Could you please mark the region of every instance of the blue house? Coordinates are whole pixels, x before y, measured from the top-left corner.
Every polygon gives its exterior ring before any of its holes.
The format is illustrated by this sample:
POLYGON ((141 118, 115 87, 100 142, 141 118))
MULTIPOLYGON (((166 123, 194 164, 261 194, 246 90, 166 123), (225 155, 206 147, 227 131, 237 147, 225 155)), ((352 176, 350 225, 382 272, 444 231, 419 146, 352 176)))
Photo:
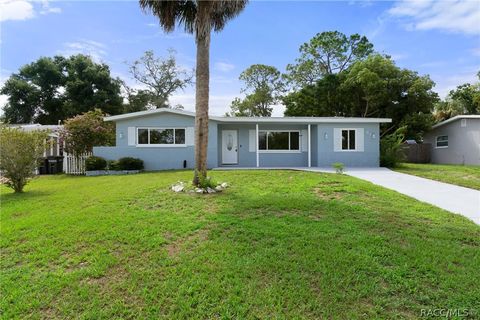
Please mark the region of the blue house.
MULTIPOLYGON (((391 122, 391 119, 371 118, 319 117, 223 117, 211 116, 209 122, 208 167, 330 167, 332 163, 339 162, 351 167, 379 167, 379 124, 391 122)), ((122 157, 135 157, 144 160, 145 170, 157 170, 194 168, 194 126, 195 114, 191 112, 163 108, 159 109, 106 117, 104 121, 113 121, 116 125, 116 146, 108 147, 94 147, 93 154, 109 160, 116 160, 122 157)))

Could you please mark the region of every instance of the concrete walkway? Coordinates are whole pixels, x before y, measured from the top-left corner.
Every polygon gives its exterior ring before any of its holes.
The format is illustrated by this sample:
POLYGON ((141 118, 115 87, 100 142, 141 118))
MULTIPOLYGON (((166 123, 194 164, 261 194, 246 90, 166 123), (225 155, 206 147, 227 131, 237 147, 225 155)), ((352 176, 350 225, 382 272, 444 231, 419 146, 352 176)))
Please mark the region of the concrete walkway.
POLYGON ((460 214, 480 225, 480 191, 472 189, 441 182, 393 171, 386 168, 351 168, 346 171, 348 175, 359 178, 401 193, 451 212, 460 214))
MULTIPOLYGON (((480 225, 480 191, 472 189, 436 181, 411 175, 396 172, 386 168, 346 168, 345 173, 351 176, 365 180, 384 187, 401 193, 416 199, 433 205, 451 212, 460 214, 480 225)), ((235 167, 227 168, 224 167, 215 169, 220 170, 250 170, 254 169, 267 170, 275 169, 292 170, 315 172, 326 172, 331 173, 335 171, 331 168, 309 168, 303 167, 281 168, 243 168, 235 167)))

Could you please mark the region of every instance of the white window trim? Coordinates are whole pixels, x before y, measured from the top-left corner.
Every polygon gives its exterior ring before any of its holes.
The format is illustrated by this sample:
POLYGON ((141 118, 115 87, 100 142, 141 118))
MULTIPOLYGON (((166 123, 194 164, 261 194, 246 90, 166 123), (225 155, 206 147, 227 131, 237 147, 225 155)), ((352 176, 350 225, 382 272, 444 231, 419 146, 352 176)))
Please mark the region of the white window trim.
MULTIPOLYGON (((357 136, 358 128, 339 128, 340 132, 340 150, 336 151, 339 152, 359 152, 361 151, 357 149, 357 136), (343 130, 351 130, 355 131, 355 148, 353 149, 344 149, 342 148, 342 144, 343 130)), ((348 144, 349 146, 349 142, 348 140, 348 144)))
POLYGON ((435 148, 437 149, 441 149, 448 148, 449 142, 449 136, 447 135, 440 135, 435 137, 435 148), (438 138, 440 137, 444 137, 446 136, 447 138, 446 143, 447 141, 447 146, 438 146, 438 138))
MULTIPOLYGON (((148 129, 148 140, 150 143, 150 130, 164 130, 169 129, 176 130, 181 129, 185 130, 185 143, 186 141, 186 136, 187 128, 185 127, 137 127, 136 130, 136 147, 143 148, 170 148, 187 147, 186 143, 182 144, 149 144, 151 143, 145 144, 139 144, 139 140, 138 142, 139 136, 138 131, 141 129, 148 129)), ((174 132, 174 140, 175 138, 175 130, 174 132)))
POLYGON ((258 133, 258 142, 259 144, 259 137, 260 133, 266 132, 267 134, 266 146, 267 148, 266 150, 260 149, 258 144, 258 151, 260 153, 301 153, 300 146, 301 148, 301 130, 284 130, 278 129, 280 130, 259 130, 258 133), (268 133, 271 132, 288 132, 289 134, 289 149, 290 147, 290 133, 293 132, 297 132, 299 135, 299 149, 297 150, 268 150, 268 133))

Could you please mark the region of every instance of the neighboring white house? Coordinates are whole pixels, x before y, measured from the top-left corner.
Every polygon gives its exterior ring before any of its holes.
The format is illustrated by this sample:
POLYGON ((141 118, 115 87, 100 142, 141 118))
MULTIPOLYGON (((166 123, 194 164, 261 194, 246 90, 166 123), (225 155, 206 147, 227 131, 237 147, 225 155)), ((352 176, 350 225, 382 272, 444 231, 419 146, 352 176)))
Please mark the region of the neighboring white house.
POLYGON ((441 164, 455 164, 480 165, 480 115, 459 115, 439 123, 433 126, 431 131, 426 134, 424 138, 424 143, 430 143, 432 147, 431 152, 431 162, 441 164))

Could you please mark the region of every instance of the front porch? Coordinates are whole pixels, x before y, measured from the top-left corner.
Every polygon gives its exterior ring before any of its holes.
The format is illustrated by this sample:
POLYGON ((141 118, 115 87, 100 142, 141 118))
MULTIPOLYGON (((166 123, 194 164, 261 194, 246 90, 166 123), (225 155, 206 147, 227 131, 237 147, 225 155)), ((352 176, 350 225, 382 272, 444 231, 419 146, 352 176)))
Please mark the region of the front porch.
POLYGON ((227 123, 218 125, 218 167, 239 169, 244 168, 310 168, 316 165, 316 152, 312 147, 317 127, 309 124, 298 124, 284 123, 280 124, 262 123, 227 123))

